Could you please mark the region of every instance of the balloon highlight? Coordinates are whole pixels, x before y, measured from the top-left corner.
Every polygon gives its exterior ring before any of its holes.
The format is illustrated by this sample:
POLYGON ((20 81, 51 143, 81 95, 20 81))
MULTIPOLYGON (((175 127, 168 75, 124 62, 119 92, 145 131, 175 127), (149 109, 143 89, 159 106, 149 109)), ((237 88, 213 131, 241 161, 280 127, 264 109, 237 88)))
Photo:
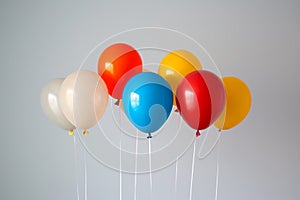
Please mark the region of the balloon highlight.
POLYGON ((221 113, 224 107, 225 103, 225 91, 222 82, 216 75, 211 72, 204 70, 199 70, 201 71, 196 71, 189 74, 184 78, 177 88, 176 97, 177 106, 180 113, 186 123, 193 129, 197 130, 196 134, 199 136, 200 132, 198 131, 208 128, 217 118, 221 113))
POLYGON ((125 113, 128 118, 133 125, 142 132, 150 134, 156 131, 161 128, 168 118, 172 109, 173 99, 172 91, 170 85, 161 77, 157 74, 152 72, 143 72, 131 78, 126 85, 123 92, 122 101, 125 113))
POLYGON ((122 43, 118 43, 110 46, 105 49, 100 56, 98 62, 98 73, 104 81, 108 89, 108 93, 114 98, 121 99, 123 90, 128 80, 133 76, 141 72, 142 72, 142 61, 140 56, 138 52, 131 46, 127 44, 122 43))

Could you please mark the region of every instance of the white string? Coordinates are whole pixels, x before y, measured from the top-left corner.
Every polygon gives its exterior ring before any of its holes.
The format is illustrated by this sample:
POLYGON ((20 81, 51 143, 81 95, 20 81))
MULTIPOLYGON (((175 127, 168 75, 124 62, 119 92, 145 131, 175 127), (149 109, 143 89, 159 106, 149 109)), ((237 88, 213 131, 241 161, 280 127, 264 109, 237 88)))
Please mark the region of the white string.
MULTIPOLYGON (((119 150, 120 149, 119 155, 120 161, 119 159, 120 164, 119 177, 119 182, 120 180, 119 184, 120 196, 120 200, 122 200, 122 133, 120 133, 120 146, 119 150)), ((121 109, 119 109, 119 123, 121 126, 121 109)))
POLYGON ((196 139, 194 139, 193 155, 192 164, 191 176, 190 189, 190 198, 188 199, 192 200, 192 196, 193 184, 194 173, 195 161, 195 151, 196 143, 196 139))
POLYGON ((121 171, 122 167, 122 144, 120 139, 120 156, 119 154, 120 160, 119 159, 120 165, 119 176, 120 184, 119 182, 120 192, 120 200, 122 200, 122 169, 121 171))
POLYGON ((175 181, 174 186, 175 184, 174 188, 175 186, 175 199, 177 195, 177 186, 178 172, 178 158, 177 158, 175 166, 175 181))
MULTIPOLYGON (((175 189, 175 200, 177 196, 177 192, 178 178, 178 163, 179 159, 177 156, 175 167, 175 181, 174 185, 175 189)), ((179 110, 177 114, 178 118, 178 131, 180 127, 180 117, 179 110)), ((177 107, 176 109, 178 109, 177 107)))
POLYGON ((152 184, 152 168, 151 153, 151 138, 148 139, 149 143, 149 169, 150 173, 149 171, 150 186, 150 190, 151 194, 150 195, 150 199, 152 199, 152 193, 153 189, 152 184))
POLYGON ((78 169, 78 163, 77 148, 76 140, 76 136, 74 133, 73 139, 73 143, 74 159, 74 165, 76 177, 76 190, 77 200, 79 200, 79 184, 78 169))
POLYGON ((208 136, 208 132, 206 135, 205 133, 205 136, 199 150, 198 156, 198 160, 199 159, 201 160, 206 158, 212 151, 218 143, 222 134, 221 133, 219 130, 218 135, 216 141, 214 143, 207 153, 202 156, 201 155, 203 148, 204 145, 208 136))
POLYGON ((137 163, 138 155, 137 157, 138 153, 138 129, 136 132, 136 147, 135 152, 136 150, 135 155, 135 169, 134 184, 134 200, 136 200, 137 188, 137 163))
POLYGON ((88 194, 87 190, 88 191, 87 187, 88 183, 86 182, 88 182, 87 167, 86 153, 84 150, 84 179, 85 189, 84 187, 85 191, 84 192, 85 196, 85 200, 89 199, 88 198, 88 194))
POLYGON ((215 196, 215 200, 219 199, 218 198, 218 194, 219 180, 219 158, 220 150, 220 146, 218 143, 217 150, 217 159, 216 174, 216 185, 215 196))

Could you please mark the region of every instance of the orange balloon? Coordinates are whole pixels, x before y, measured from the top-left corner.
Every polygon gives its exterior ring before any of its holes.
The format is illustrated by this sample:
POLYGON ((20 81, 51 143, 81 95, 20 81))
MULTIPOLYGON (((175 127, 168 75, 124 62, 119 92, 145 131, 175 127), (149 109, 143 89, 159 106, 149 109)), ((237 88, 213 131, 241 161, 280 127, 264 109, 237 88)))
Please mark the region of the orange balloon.
POLYGON ((141 72, 142 72, 142 60, 138 52, 131 46, 127 44, 122 43, 118 43, 110 46, 103 51, 99 58, 98 63, 98 73, 106 84, 108 89, 108 93, 114 98, 121 99, 123 90, 126 84, 131 77, 141 72))
POLYGON ((244 120, 248 113, 249 113, 251 106, 251 100, 252 102, 250 90, 247 85, 241 80, 235 77, 223 77, 222 79, 226 93, 226 104, 224 109, 222 113, 219 118, 218 118, 214 124, 218 129, 222 130, 226 130, 232 128, 237 125, 244 120))
POLYGON ((176 100, 175 96, 177 88, 179 84, 185 76, 194 71, 203 69, 202 68, 202 66, 200 62, 196 56, 192 53, 186 50, 174 50, 166 55, 162 60, 159 66, 158 73, 160 75, 169 83, 172 89, 174 95, 173 104, 176 105, 176 100))

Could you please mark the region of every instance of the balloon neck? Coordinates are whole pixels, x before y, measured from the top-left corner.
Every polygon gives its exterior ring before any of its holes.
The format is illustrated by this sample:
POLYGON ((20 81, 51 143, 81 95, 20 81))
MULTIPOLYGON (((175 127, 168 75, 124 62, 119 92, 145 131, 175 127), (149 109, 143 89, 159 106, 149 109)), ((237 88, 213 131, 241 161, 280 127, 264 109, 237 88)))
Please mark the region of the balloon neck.
POLYGON ((220 129, 218 131, 220 134, 222 130, 220 129))
POLYGON ((114 103, 117 107, 118 106, 120 105, 120 99, 116 99, 118 100, 114 103))
POLYGON ((68 134, 71 136, 74 134, 74 130, 69 130, 68 134))
POLYGON ((84 130, 83 133, 83 135, 87 135, 88 134, 88 130, 84 130))
POLYGON ((197 130, 196 135, 196 137, 199 137, 201 135, 199 130, 197 130))
POLYGON ((151 132, 150 134, 149 132, 147 137, 148 139, 152 138, 151 132))

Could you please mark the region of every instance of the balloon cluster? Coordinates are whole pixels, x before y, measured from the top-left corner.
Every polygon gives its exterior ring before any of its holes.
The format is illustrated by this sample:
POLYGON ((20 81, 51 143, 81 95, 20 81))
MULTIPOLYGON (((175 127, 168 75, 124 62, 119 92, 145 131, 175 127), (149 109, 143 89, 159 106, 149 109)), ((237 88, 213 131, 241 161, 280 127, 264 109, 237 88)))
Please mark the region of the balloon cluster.
POLYGON ((174 110, 179 113, 187 124, 196 131, 196 135, 200 136, 200 130, 206 129, 213 124, 220 130, 230 129, 240 123, 247 115, 251 106, 251 97, 250 90, 244 82, 234 77, 226 77, 220 78, 210 71, 204 70, 198 58, 190 52, 185 50, 176 50, 169 53, 162 59, 158 68, 158 73, 143 71, 142 59, 138 51, 128 44, 118 43, 106 48, 99 57, 98 64, 98 73, 86 70, 80 70, 71 74, 64 79, 55 79, 47 83, 43 88, 41 94, 41 106, 46 116, 53 122, 63 129, 69 130, 72 136, 74 128, 80 128, 84 130, 84 134, 101 119, 106 109, 109 95, 117 100, 116 105, 122 104, 124 111, 129 120, 136 128, 145 133, 151 138, 151 134, 161 128, 167 121, 173 106, 178 108, 174 110))

